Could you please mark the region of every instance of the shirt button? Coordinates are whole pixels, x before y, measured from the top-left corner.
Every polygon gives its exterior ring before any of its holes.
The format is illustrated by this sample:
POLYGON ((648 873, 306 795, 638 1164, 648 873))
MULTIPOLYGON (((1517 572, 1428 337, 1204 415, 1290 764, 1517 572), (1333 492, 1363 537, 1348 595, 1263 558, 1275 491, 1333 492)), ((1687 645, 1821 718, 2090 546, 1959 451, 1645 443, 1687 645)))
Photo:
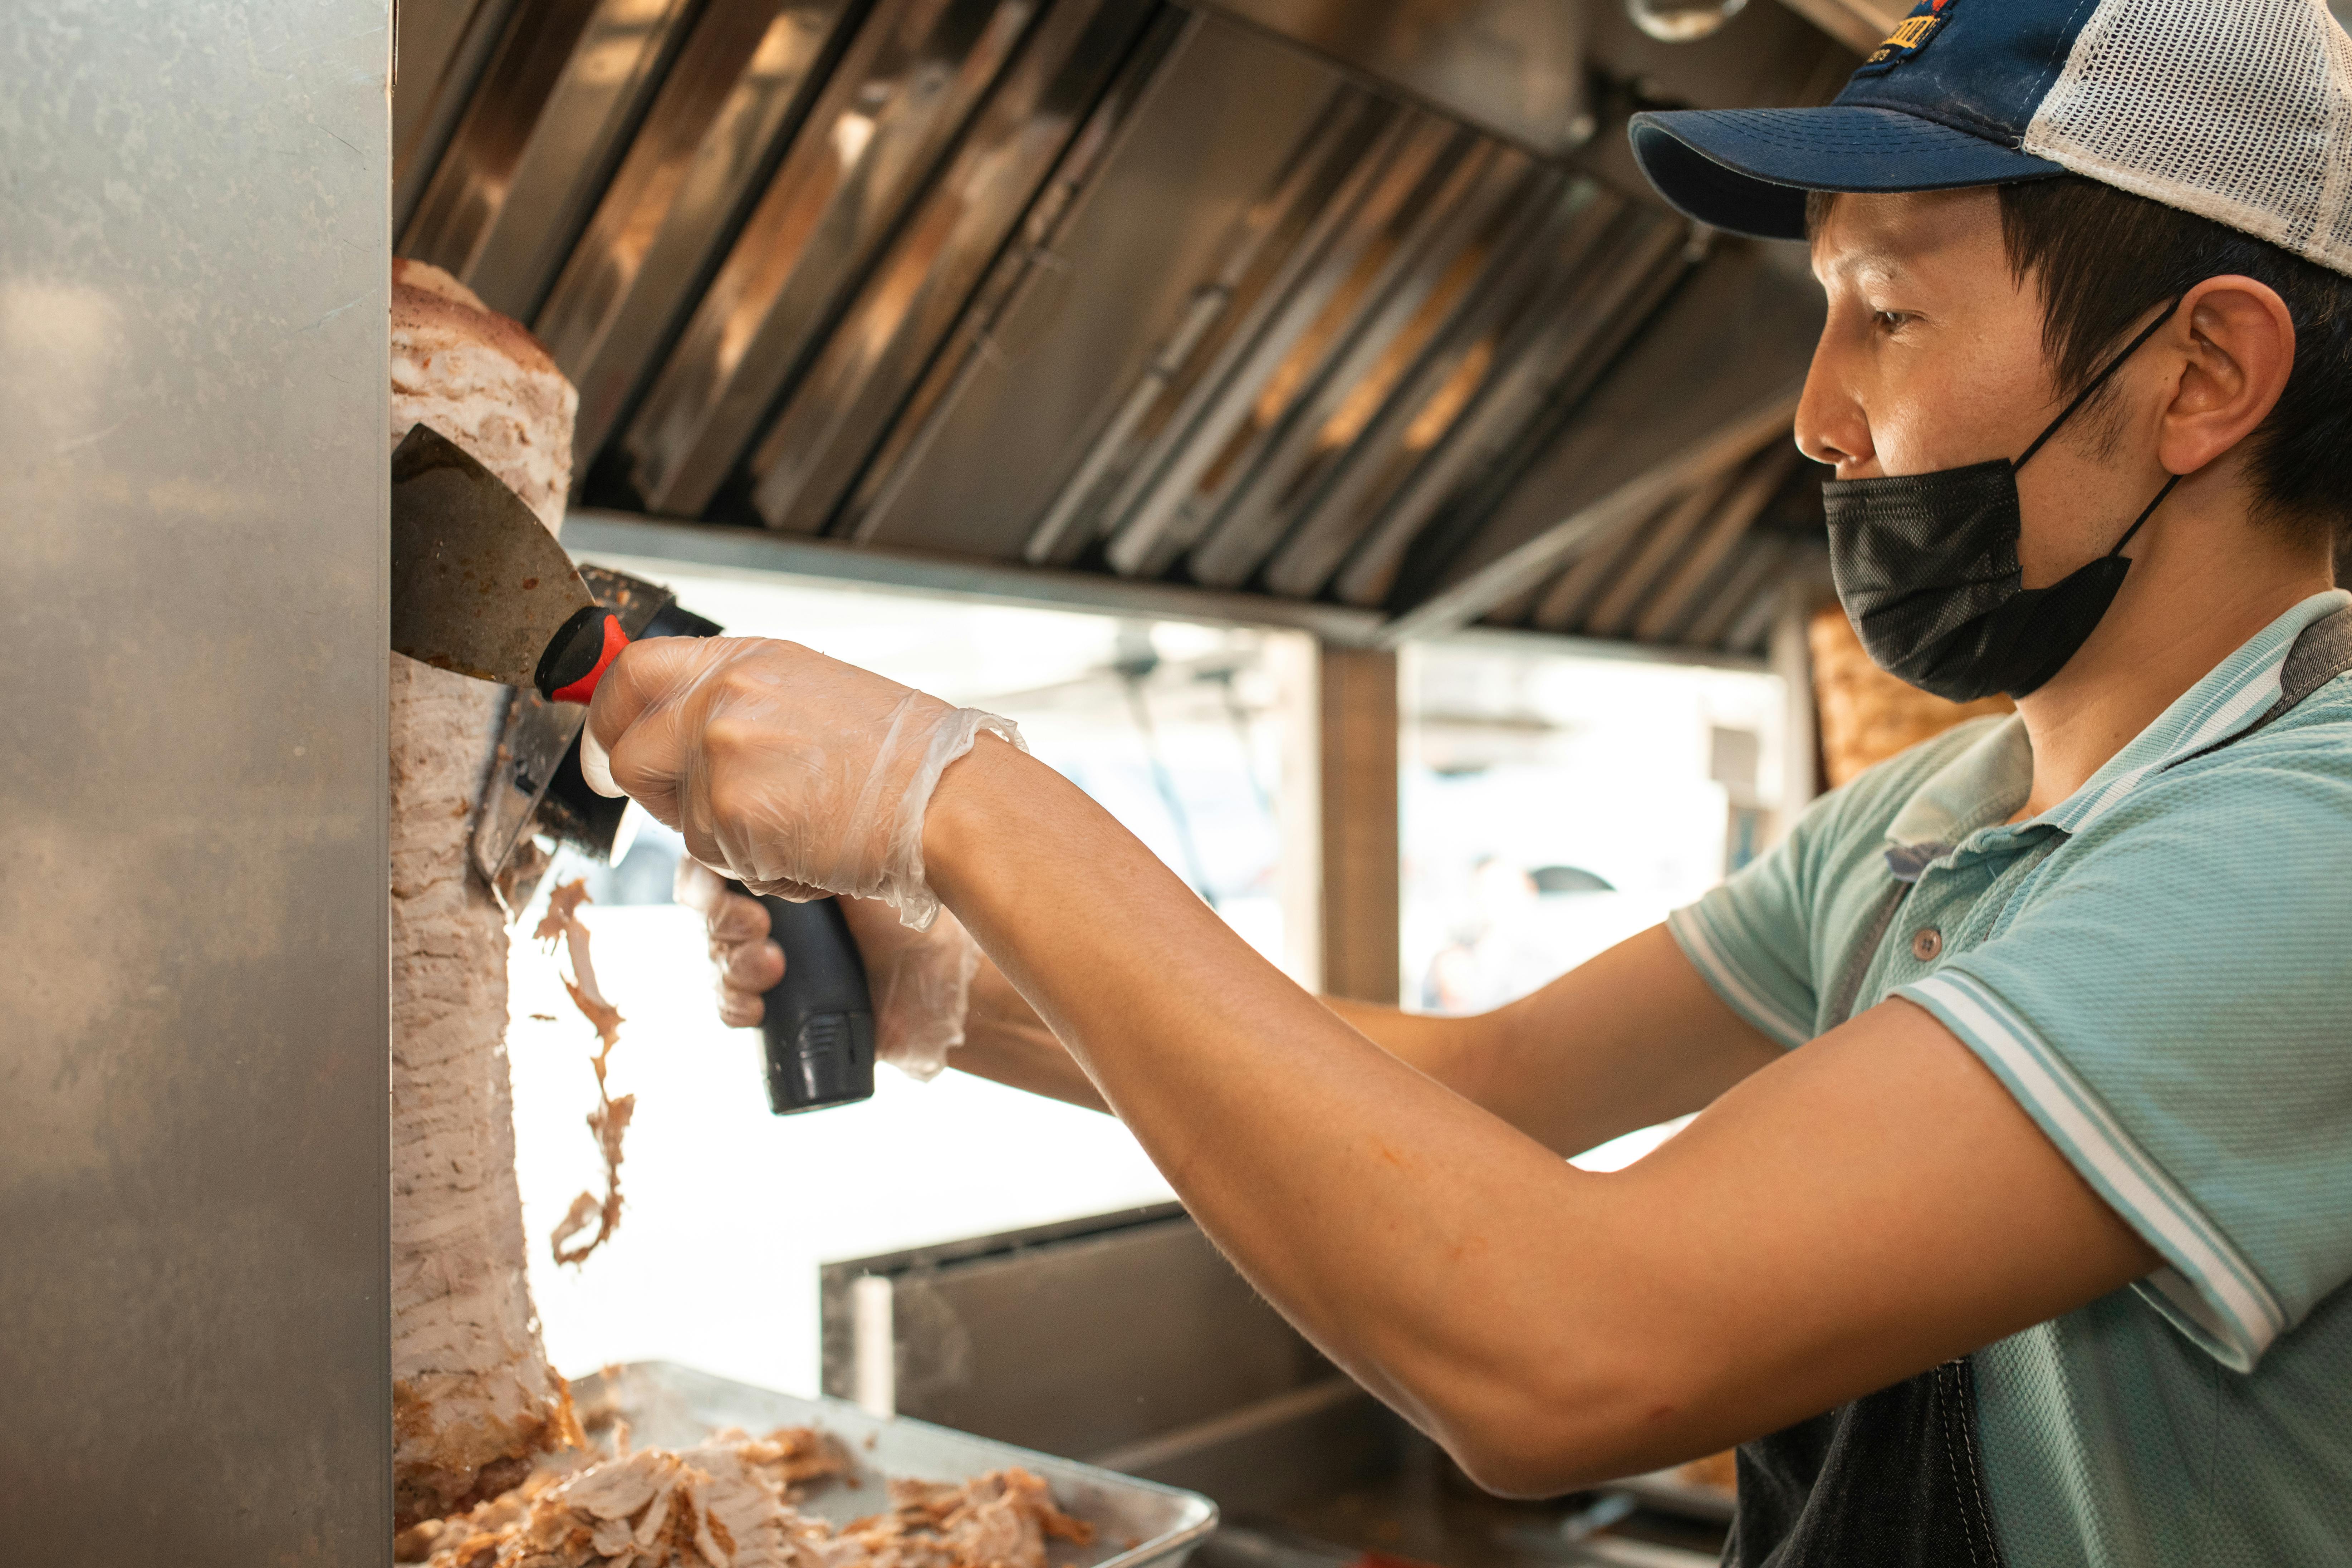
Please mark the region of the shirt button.
POLYGON ((1912 938, 1911 950, 1916 960, 1923 963, 1933 962, 1940 953, 1942 943, 1941 934, 1935 927, 1926 927, 1917 931, 1912 938))

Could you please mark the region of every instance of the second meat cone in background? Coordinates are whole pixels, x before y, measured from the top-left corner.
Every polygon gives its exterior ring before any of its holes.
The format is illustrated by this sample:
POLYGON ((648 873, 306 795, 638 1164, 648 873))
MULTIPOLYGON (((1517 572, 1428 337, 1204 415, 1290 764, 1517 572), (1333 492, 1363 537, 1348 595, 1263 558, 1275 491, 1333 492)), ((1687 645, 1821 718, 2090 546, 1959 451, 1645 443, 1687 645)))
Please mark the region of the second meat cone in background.
POLYGON ((1815 613, 1808 626, 1825 783, 1838 788, 1874 765, 1972 718, 2013 711, 2013 704, 2007 697, 1990 697, 1958 704, 1920 690, 1878 668, 1871 659, 1842 607, 1832 604, 1815 613))

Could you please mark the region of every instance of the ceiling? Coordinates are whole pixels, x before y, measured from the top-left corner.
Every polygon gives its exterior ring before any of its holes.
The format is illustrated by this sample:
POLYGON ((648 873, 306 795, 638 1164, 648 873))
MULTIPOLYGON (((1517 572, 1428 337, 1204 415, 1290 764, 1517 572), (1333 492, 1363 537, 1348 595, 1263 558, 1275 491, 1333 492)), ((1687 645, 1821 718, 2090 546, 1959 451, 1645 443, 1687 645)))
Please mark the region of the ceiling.
POLYGON ((1879 0, 1756 1, 1699 42, 1660 43, 1609 0, 1228 0, 1195 10, 1150 0, 404 0, 394 103, 398 253, 444 266, 536 333, 581 389, 575 505, 593 517, 678 519, 866 561, 1006 566, 1108 594, 1124 584, 1350 616, 1389 642, 1482 622, 1714 655, 1755 653, 1790 588, 1820 577, 1819 500, 1787 434, 1821 307, 1800 255, 1696 230, 1654 200, 1629 163, 1622 122, 1638 107, 1822 101, 1854 60, 1828 27, 1879 0))

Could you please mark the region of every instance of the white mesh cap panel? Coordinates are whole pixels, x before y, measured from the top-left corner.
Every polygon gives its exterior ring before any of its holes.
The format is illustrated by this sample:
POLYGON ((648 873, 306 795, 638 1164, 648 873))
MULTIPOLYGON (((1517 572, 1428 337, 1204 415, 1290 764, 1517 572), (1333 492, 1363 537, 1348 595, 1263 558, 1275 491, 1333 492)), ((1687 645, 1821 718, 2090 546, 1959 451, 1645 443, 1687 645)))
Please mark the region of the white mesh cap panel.
POLYGON ((2323 0, 2102 0, 2028 127, 2021 148, 2086 176, 2242 229, 2339 272, 2352 274, 2352 42, 2323 0))

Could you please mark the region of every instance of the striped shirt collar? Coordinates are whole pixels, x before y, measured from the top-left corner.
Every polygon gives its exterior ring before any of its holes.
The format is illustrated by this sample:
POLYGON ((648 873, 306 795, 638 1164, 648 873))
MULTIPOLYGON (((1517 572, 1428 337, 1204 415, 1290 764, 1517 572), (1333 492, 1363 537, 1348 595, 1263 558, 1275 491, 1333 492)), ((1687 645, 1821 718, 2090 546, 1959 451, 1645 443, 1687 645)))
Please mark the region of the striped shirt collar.
POLYGON ((2004 825, 2030 790, 2032 758, 2022 719, 2016 715, 1990 722, 1978 739, 1925 781, 1892 820, 1886 834, 1886 860, 1899 879, 1915 880, 1929 867, 1975 841, 1983 847, 2047 827, 2075 834, 2123 804, 2139 785, 2168 763, 2241 732, 2275 704, 2281 693, 2281 669, 2296 639, 2308 626, 2352 602, 2352 593, 2332 590, 2309 596, 2276 618, 2195 684, 2070 796, 2039 816, 2016 825, 2004 825))

